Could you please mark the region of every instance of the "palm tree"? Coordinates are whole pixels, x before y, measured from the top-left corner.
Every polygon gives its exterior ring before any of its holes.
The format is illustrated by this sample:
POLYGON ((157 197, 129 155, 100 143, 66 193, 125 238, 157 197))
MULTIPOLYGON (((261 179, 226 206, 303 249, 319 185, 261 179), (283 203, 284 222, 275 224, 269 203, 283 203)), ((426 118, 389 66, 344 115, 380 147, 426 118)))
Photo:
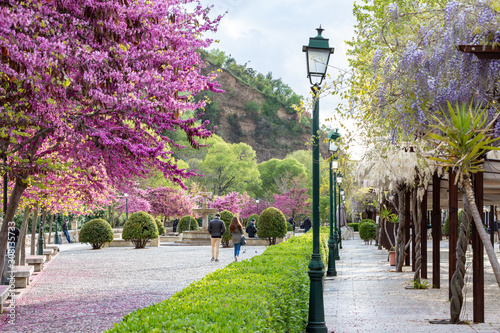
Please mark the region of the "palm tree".
MULTIPOLYGON (((436 123, 428 136, 430 143, 437 147, 438 157, 431 158, 437 161, 444 167, 456 169, 457 175, 455 182, 459 180, 463 188, 465 196, 464 205, 472 216, 477 231, 482 241, 494 272, 497 283, 500 288, 500 266, 493 247, 483 226, 480 214, 476 205, 471 180, 471 174, 482 171, 483 156, 489 150, 500 150, 500 148, 490 145, 499 139, 492 137, 494 123, 498 117, 498 113, 492 121, 488 122, 488 112, 480 105, 474 107, 473 102, 468 105, 464 104, 457 104, 454 108, 449 102, 447 108, 449 113, 449 117, 443 112, 443 119, 433 117, 436 123)), ((467 222, 461 224, 461 230, 457 244, 457 268, 452 279, 451 322, 457 323, 463 301, 461 294, 464 283, 463 277, 465 273, 465 255, 467 248, 467 222)))

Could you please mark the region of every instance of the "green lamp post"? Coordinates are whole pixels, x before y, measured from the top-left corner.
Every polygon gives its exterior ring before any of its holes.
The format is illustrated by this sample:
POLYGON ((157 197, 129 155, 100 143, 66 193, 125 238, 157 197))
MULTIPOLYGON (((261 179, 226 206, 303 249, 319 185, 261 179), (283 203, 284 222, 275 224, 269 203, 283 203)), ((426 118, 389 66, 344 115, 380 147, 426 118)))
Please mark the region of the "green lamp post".
POLYGON ((324 267, 319 250, 319 227, 320 223, 319 216, 319 160, 320 156, 319 151, 319 95, 321 88, 321 84, 326 75, 326 73, 330 56, 335 50, 329 46, 329 41, 321 35, 324 29, 320 27, 316 29, 319 34, 315 37, 310 37, 308 46, 303 46, 303 50, 306 54, 307 66, 307 74, 312 86, 311 88, 314 95, 314 104, 312 126, 312 147, 313 151, 312 174, 313 190, 312 197, 312 207, 313 251, 309 265, 310 289, 308 324, 306 328, 306 332, 317 332, 326 333, 327 329, 324 318, 323 286, 324 272, 324 267))
MULTIPOLYGON (((41 229, 45 226, 41 223, 43 218, 38 220, 39 232, 38 244, 38 249, 37 251, 38 255, 43 255, 44 245, 44 230, 41 229)), ((45 213, 43 213, 43 217, 45 217, 45 213)))
POLYGON ((336 255, 338 261, 340 259, 339 254, 339 248, 342 249, 342 243, 340 225, 340 219, 341 189, 341 185, 343 181, 343 177, 342 173, 339 172, 337 176, 337 183, 339 184, 338 189, 339 187, 338 196, 338 204, 339 202, 338 216, 336 228, 337 238, 337 248, 336 255))
POLYGON ((337 274, 335 265, 336 255, 335 251, 337 247, 336 244, 337 241, 333 230, 336 225, 335 219, 334 212, 336 205, 334 201, 336 197, 333 191, 335 185, 333 177, 335 176, 333 170, 338 170, 338 160, 337 155, 338 149, 338 145, 336 141, 340 136, 337 129, 328 136, 329 140, 329 150, 331 154, 330 161, 329 176, 330 184, 330 194, 329 201, 330 211, 329 209, 330 217, 330 227, 329 229, 330 233, 328 242, 329 252, 328 263, 327 276, 336 276, 337 274))
POLYGON ((55 226, 54 243, 55 244, 61 244, 59 238, 57 226, 58 226, 59 215, 60 217, 59 213, 54 219, 55 226))

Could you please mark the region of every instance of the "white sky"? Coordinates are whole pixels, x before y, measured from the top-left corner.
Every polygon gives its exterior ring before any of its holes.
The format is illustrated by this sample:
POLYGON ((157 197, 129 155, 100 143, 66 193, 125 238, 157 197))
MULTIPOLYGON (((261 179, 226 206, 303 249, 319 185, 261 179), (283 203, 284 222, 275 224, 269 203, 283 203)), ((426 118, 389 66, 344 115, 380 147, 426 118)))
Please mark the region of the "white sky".
MULTIPOLYGON (((344 41, 351 40, 354 35, 354 28, 355 20, 352 14, 353 1, 299 0, 201 0, 203 5, 214 4, 212 15, 227 12, 220 25, 216 34, 210 37, 221 41, 213 44, 213 48, 218 48, 233 56, 239 65, 249 62, 247 66, 252 68, 261 73, 265 74, 272 72, 274 78, 281 78, 284 83, 289 85, 297 94, 308 97, 310 93, 310 85, 306 72, 306 62, 305 55, 302 51, 302 46, 308 44, 309 38, 318 35, 315 29, 321 25, 324 30, 323 37, 329 38, 330 46, 335 48, 335 52, 330 58, 329 65, 347 70, 348 66, 346 54, 347 47, 344 41)), ((320 122, 335 128, 339 125, 323 121, 333 115, 335 106, 340 102, 337 98, 328 96, 321 99, 320 104, 320 122)), ((330 67, 327 73, 334 77, 338 76, 338 71, 330 67)))

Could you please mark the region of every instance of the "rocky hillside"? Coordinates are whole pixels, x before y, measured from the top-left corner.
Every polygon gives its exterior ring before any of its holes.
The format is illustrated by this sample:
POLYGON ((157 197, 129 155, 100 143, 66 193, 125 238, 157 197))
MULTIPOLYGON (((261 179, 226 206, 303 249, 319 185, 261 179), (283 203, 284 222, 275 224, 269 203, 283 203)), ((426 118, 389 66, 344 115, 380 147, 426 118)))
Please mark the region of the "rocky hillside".
MULTIPOLYGON (((311 138, 311 119, 308 113, 299 114, 293 110, 284 106, 274 98, 263 94, 233 75, 228 71, 223 69, 219 71, 217 80, 225 92, 219 94, 205 93, 198 98, 208 98, 210 101, 205 109, 205 115, 201 118, 210 120, 210 128, 218 127, 215 132, 227 142, 236 143, 243 142, 253 147, 257 154, 258 163, 274 158, 283 158, 289 153, 297 150, 310 149, 311 145, 307 145, 311 138)), ((218 67, 212 66, 206 70, 216 71, 218 67)))

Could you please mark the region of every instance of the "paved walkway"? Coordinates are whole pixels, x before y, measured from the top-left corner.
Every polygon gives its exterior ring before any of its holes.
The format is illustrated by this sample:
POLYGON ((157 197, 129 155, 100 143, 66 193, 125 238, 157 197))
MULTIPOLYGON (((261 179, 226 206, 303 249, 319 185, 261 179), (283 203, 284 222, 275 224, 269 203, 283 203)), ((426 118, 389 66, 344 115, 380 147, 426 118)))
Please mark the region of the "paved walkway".
MULTIPOLYGON (((89 245, 75 244, 63 244, 60 252, 35 279, 16 306, 16 320, 14 325, 8 325, 0 319, 0 332, 14 332, 87 333, 100 332, 113 327, 113 323, 120 322, 125 315, 139 308, 163 301, 207 274, 232 262, 234 253, 232 248, 221 248, 219 259, 219 263, 211 262, 210 246, 163 246, 138 250, 131 248, 106 248, 99 250, 91 250, 89 245)), ((264 251, 265 246, 243 247, 240 259, 247 259, 264 251)))
MULTIPOLYGON (((451 332, 456 333, 465 332, 500 333, 500 292, 487 258, 485 255, 485 323, 468 325, 443 325, 429 324, 430 320, 445 320, 450 318, 450 305, 448 301, 448 241, 441 242, 441 288, 419 290, 405 289, 413 278, 413 273, 409 271, 411 267, 403 267, 406 272, 397 273, 394 266, 390 266, 387 260, 387 251, 378 249, 372 245, 366 245, 359 239, 343 241, 343 247, 336 265, 337 277, 325 280, 325 319, 329 332, 341 333, 368 332, 412 332, 451 332)), ((469 283, 466 289, 466 302, 461 319, 472 323, 472 295, 471 274, 472 268, 469 263, 467 274, 469 283)), ((428 270, 428 277, 432 278, 432 267, 429 261, 428 270)), ((432 250, 428 247, 428 259, 432 260, 432 250)), ((500 259, 500 251, 495 243, 496 254, 500 259)), ((467 263, 471 262, 470 251, 467 263)))
MULTIPOLYGON (((162 301, 207 274, 232 262, 233 249, 221 249, 220 263, 209 262, 210 247, 172 246, 136 250, 132 248, 107 248, 100 250, 90 250, 90 246, 79 244, 64 244, 59 253, 35 279, 16 306, 16 325, 6 325, 0 322, 0 332, 16 332, 85 333, 102 332, 122 320, 123 316, 137 309, 162 301)), ((387 261, 387 252, 357 239, 344 241, 340 259, 337 263, 337 277, 325 280, 325 318, 329 332, 341 333, 362 332, 458 332, 500 333, 500 294, 489 265, 485 259, 485 275, 486 323, 469 325, 433 325, 429 320, 449 319, 449 308, 447 282, 447 241, 441 243, 442 258, 441 289, 411 290, 405 288, 413 277, 413 272, 396 273, 387 261)), ((472 292, 469 284, 466 293, 466 306, 462 319, 472 322, 472 292)), ((247 259, 264 251, 265 247, 244 247, 240 259, 247 259)), ((430 262, 428 276, 433 276, 430 262)), ((500 252, 496 244, 496 250, 500 258, 500 252)), ((429 247, 429 258, 433 257, 429 247)))

